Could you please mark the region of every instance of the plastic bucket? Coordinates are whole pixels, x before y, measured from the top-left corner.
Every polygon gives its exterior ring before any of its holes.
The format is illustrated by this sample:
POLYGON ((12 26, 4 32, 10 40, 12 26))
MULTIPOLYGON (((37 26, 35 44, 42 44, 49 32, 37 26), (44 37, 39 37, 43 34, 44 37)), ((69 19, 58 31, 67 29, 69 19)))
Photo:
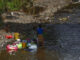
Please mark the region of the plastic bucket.
POLYGON ((21 49, 22 47, 22 43, 18 43, 20 44, 17 44, 18 49, 21 49))
POLYGON ((18 33, 14 33, 14 38, 15 40, 20 39, 19 35, 21 34, 18 33))
POLYGON ((22 48, 26 48, 27 46, 26 45, 27 41, 26 40, 22 40, 22 48))

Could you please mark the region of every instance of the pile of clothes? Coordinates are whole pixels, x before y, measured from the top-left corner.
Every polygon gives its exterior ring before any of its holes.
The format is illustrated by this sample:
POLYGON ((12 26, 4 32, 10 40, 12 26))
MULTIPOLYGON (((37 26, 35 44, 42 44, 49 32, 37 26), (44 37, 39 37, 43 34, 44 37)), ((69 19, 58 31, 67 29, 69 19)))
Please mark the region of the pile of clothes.
POLYGON ((6 47, 7 50, 15 50, 15 51, 19 49, 23 49, 35 51, 37 50, 37 43, 33 40, 28 40, 30 39, 24 40, 17 39, 16 41, 11 44, 8 44, 6 47))
MULTIPOLYGON (((37 47, 38 41, 35 39, 29 39, 29 38, 25 40, 21 40, 19 37, 19 33, 15 33, 14 36, 15 42, 11 43, 13 44, 8 44, 6 47, 7 50, 12 50, 17 51, 19 49, 24 49, 30 51, 37 51, 37 47)), ((7 38, 12 38, 12 36, 8 36, 7 38)))

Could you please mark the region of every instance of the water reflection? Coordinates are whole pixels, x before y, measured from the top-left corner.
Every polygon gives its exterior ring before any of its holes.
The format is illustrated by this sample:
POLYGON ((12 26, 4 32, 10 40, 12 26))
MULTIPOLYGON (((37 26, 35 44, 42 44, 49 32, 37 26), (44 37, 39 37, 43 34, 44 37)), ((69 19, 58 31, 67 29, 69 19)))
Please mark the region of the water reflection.
POLYGON ((16 50, 8 50, 7 48, 7 53, 9 53, 11 55, 16 55, 14 54, 18 51, 16 50))
POLYGON ((36 55, 38 60, 46 60, 45 57, 46 56, 45 53, 45 49, 41 48, 38 48, 37 54, 36 55))
POLYGON ((32 52, 24 50, 20 50, 16 51, 12 50, 6 50, 0 51, 0 60, 49 60, 47 59, 52 60, 58 60, 58 56, 57 58, 56 53, 57 52, 53 53, 50 51, 46 52, 46 49, 42 48, 37 48, 39 49, 35 52, 32 52), (55 56, 52 56, 53 55, 55 56))

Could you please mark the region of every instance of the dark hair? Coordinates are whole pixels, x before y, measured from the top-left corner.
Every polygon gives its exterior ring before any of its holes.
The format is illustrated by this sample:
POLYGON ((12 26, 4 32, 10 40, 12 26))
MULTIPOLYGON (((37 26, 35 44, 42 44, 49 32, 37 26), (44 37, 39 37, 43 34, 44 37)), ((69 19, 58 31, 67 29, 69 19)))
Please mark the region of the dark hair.
POLYGON ((40 28, 42 28, 42 25, 40 24, 37 26, 40 28))

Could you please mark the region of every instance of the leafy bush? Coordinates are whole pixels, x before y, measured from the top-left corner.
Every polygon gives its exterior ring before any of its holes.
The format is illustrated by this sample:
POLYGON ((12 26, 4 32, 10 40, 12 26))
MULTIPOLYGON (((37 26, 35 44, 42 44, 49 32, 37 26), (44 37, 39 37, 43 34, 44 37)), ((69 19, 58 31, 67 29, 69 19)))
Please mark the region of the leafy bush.
POLYGON ((18 7, 12 2, 8 2, 7 5, 9 10, 18 10, 20 8, 18 7))
POLYGON ((24 7, 29 6, 31 7, 33 4, 32 0, 0 0, 0 10, 5 11, 7 11, 5 9, 12 11, 19 10, 24 6, 24 7))

